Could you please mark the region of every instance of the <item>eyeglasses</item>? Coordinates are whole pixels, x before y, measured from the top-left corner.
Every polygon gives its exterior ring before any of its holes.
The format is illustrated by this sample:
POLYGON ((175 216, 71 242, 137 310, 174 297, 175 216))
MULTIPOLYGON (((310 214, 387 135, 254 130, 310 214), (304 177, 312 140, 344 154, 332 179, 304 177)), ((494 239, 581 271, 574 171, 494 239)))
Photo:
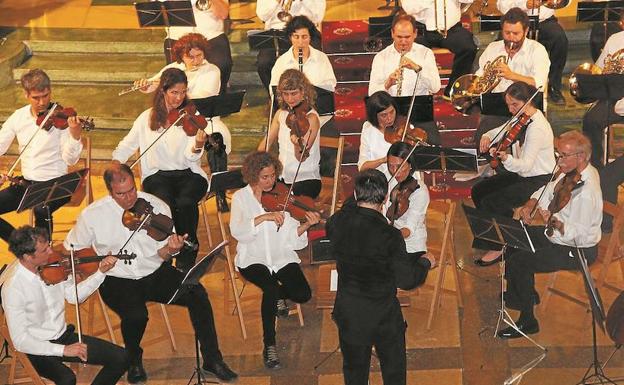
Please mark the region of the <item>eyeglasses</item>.
POLYGON ((582 154, 582 152, 578 152, 570 154, 562 154, 556 151, 555 150, 554 155, 555 159, 558 161, 562 159, 563 159, 581 154, 582 154))

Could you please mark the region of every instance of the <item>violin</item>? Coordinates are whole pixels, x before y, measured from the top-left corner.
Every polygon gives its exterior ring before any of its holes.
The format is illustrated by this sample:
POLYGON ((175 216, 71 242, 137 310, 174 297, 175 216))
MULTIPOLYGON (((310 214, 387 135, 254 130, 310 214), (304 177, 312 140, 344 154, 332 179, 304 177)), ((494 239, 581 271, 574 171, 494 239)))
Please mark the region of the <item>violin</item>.
POLYGON ((505 151, 513 144, 518 136, 526 129, 528 125, 530 120, 530 116, 523 112, 519 117, 517 121, 513 124, 509 130, 505 135, 501 141, 499 141, 495 151, 495 154, 492 158, 489 163, 492 168, 496 168, 499 166, 500 162, 497 152, 505 151))
MULTIPOLYGON (((145 230, 148 236, 157 241, 162 241, 173 234, 174 223, 172 219, 164 214, 154 214, 153 207, 148 201, 143 198, 137 198, 137 200, 132 208, 125 210, 122 216, 122 222, 125 227, 134 232, 141 230, 145 230)), ((194 251, 198 250, 198 243, 184 240, 185 246, 194 251)))
MULTIPOLYGON (((571 199, 572 191, 582 186, 584 182, 581 182, 581 174, 575 169, 565 174, 563 178, 558 181, 554 189, 554 195, 548 206, 548 211, 552 214, 546 226, 546 233, 548 236, 552 236, 554 232, 555 218, 552 218, 554 214, 559 212, 568 204, 571 199)), ((560 171, 558 173, 554 179, 558 178, 560 171)))
POLYGON ((310 104, 304 100, 296 106, 288 109, 288 114, 286 118, 286 124, 290 131, 290 135, 293 135, 297 137, 297 146, 295 146, 295 156, 298 160, 303 161, 309 157, 309 151, 306 144, 303 139, 310 128, 310 124, 307 118, 307 115, 311 108, 310 104))
POLYGON ((388 209, 386 215, 392 225, 398 219, 405 214, 409 207, 409 198, 413 192, 419 189, 420 185, 417 180, 410 175, 404 181, 397 184, 390 193, 390 198, 391 204, 388 209))
MULTIPOLYGON (((273 188, 273 189, 267 192, 263 191, 261 199, 261 204, 266 211, 288 211, 292 217, 300 221, 305 221, 305 213, 309 211, 318 212, 318 211, 314 206, 314 200, 307 196, 296 196, 289 194, 290 190, 283 182, 277 182, 273 188)), ((321 212, 321 216, 325 219, 327 218, 321 212)))
POLYGON ((189 102, 183 107, 178 109, 174 109, 169 112, 167 118, 167 124, 170 126, 175 123, 177 125, 182 127, 187 136, 195 136, 198 130, 204 130, 207 126, 207 122, 205 117, 201 114, 197 114, 197 110, 194 104, 189 102))
POLYGON ((385 129, 384 136, 385 141, 392 144, 396 142, 403 141, 413 146, 427 141, 427 132, 421 128, 412 126, 411 124, 407 124, 407 119, 404 115, 398 115, 395 120, 393 125, 385 129), (403 138, 406 125, 407 125, 407 131, 405 134, 405 138, 403 138))
MULTIPOLYGON (((72 272, 71 260, 69 256, 58 253, 54 253, 48 260, 46 265, 38 267, 38 272, 41 279, 48 285, 52 285, 57 284, 66 280, 72 272)), ((74 254, 77 279, 83 280, 96 272, 99 268, 99 262, 108 256, 98 256, 92 248, 87 248, 76 251, 74 254)), ((136 258, 136 253, 120 253, 114 256, 125 261, 125 263, 131 263, 131 260, 136 258)))
MULTIPOLYGON (((50 117, 41 128, 48 132, 53 127, 63 130, 68 128, 68 118, 77 116, 77 113, 74 108, 70 107, 63 108, 60 104, 56 104, 56 106, 50 117)), ((88 131, 95 128, 95 125, 92 118, 79 118, 78 121, 80 122, 81 128, 88 131)), ((45 111, 38 112, 36 123, 40 127, 53 105, 52 102, 45 111)))

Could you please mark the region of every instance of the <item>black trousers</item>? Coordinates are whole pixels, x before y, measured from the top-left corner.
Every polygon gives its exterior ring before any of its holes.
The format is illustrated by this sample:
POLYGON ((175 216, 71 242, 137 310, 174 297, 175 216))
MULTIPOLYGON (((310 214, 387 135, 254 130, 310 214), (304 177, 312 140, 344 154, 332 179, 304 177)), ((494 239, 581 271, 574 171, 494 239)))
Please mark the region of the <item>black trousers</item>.
POLYGON ((448 30, 446 39, 438 31, 425 31, 424 35, 417 38, 417 42, 429 48, 436 47, 446 48, 454 54, 452 69, 448 84, 443 92, 447 95, 456 79, 460 76, 467 74, 472 73, 472 66, 476 56, 477 48, 472 33, 462 27, 461 23, 457 23, 448 30))
POLYGON ((253 264, 245 268, 239 268, 240 273, 245 279, 261 289, 263 293, 261 307, 261 313, 263 329, 263 340, 265 346, 275 345, 276 341, 275 321, 276 315, 276 303, 278 299, 288 299, 298 303, 304 303, 310 300, 311 296, 311 289, 298 263, 289 263, 277 272, 271 272, 265 265, 259 264, 253 264))
MULTIPOLYGON (((18 184, 13 184, 6 188, 0 191, 0 214, 11 212, 16 210, 25 193, 27 186, 34 182, 24 181, 26 185, 18 184)), ((35 226, 43 228, 49 231, 53 230, 52 214, 62 206, 70 201, 71 197, 69 197, 49 203, 47 208, 38 207, 34 209, 35 221, 35 226), (48 207, 50 214, 50 221, 48 224, 48 207)), ((0 237, 7 242, 12 232, 16 228, 0 217, 0 237)))
MULTIPOLYGON (((205 196, 208 186, 206 179, 188 169, 185 170, 160 171, 146 178, 143 182, 143 190, 158 197, 167 203, 171 210, 176 232, 181 235, 188 234, 188 239, 197 243, 197 231, 199 216, 198 202, 205 196)), ((187 267, 195 262, 197 255, 197 251, 193 251, 185 247, 176 258, 178 267, 187 267)))
MULTIPOLYGON (((528 232, 536 249, 535 253, 512 249, 505 264, 505 277, 507 281, 507 294, 520 305, 522 311, 531 311, 534 305, 535 281, 534 273, 547 273, 562 270, 580 270, 580 266, 576 248, 552 243, 544 236, 544 226, 528 227, 528 232)), ((597 251, 597 246, 580 249, 587 259, 589 265, 596 261, 597 251)))
MULTIPOLYGON (((617 159, 610 163, 600 170, 600 178, 603 200, 607 201, 614 204, 618 204, 618 186, 624 183, 624 156, 617 157, 617 159)), ((613 216, 603 213, 603 217, 602 230, 605 232, 611 232, 613 216)))
POLYGON ((592 149, 591 164, 599 169, 603 167, 603 158, 605 149, 603 145, 604 131, 608 124, 624 122, 624 117, 615 113, 614 108, 615 104, 613 101, 609 103, 606 101, 597 101, 587 112, 583 118, 582 129, 583 133, 589 137, 592 145, 592 149))
MULTIPOLYGON (((502 172, 491 177, 483 179, 474 185, 471 191, 471 196, 476 208, 496 214, 512 218, 514 209, 521 206, 527 202, 533 193, 548 182, 551 176, 550 174, 531 177, 522 177, 516 173, 506 172, 502 172)), ((499 250, 501 246, 490 242, 474 238, 472 248, 488 250, 499 250)))
MULTIPOLYGON (((140 345, 148 320, 148 314, 146 302, 151 301, 161 303, 167 303, 178 288, 184 278, 184 274, 167 263, 163 263, 156 271, 138 280, 118 278, 108 275, 100 287, 100 292, 104 302, 121 318, 121 331, 131 364, 136 364, 140 362, 142 354, 140 345)), ((212 307, 205 289, 202 285, 197 285, 180 297, 174 304, 187 307, 195 334, 200 343, 200 349, 205 363, 209 364, 221 361, 222 357, 218 344, 212 307)))
MULTIPOLYGON (((316 199, 320 193, 322 188, 321 180, 313 179, 309 179, 311 180, 298 181, 294 183, 293 191, 293 195, 298 196, 306 196, 311 198, 316 199)), ((290 184, 285 183, 282 178, 280 179, 283 183, 290 187, 290 184)))
MULTIPOLYGON (((109 342, 91 336, 83 335, 83 341, 87 346, 87 364, 103 366, 94 379, 92 384, 97 385, 114 385, 127 370, 129 362, 126 350, 109 342)), ((59 385, 76 385, 76 376, 70 368, 63 364, 63 362, 82 362, 79 358, 75 357, 42 356, 27 354, 28 358, 39 375, 48 379, 59 385)), ((78 336, 73 325, 68 325, 66 332, 58 339, 50 342, 65 345, 70 345, 78 342, 78 336)))
POLYGON ((548 53, 551 62, 548 76, 549 86, 557 90, 561 90, 561 86, 562 74, 567 60, 568 50, 568 40, 564 30, 558 22, 556 17, 553 16, 539 23, 538 28, 538 42, 543 45, 548 53))

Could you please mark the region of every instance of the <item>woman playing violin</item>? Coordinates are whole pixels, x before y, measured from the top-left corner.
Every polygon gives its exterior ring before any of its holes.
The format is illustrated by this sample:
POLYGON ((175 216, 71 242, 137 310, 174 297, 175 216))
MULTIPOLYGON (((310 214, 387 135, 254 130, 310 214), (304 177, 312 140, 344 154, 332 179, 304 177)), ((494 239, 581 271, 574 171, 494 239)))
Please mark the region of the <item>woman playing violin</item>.
POLYGON ((270 150, 272 145, 277 140, 279 147, 279 158, 284 166, 281 176, 286 184, 293 184, 293 195, 305 195, 315 199, 321 191, 320 164, 319 117, 314 107, 315 91, 303 73, 293 69, 288 69, 281 76, 278 85, 278 95, 279 109, 274 116, 267 135, 258 146, 258 151, 270 150), (301 165, 295 182, 295 175, 301 159, 301 165))
MULTIPOLYGON (((0 191, 0 215, 17 209, 28 185, 33 183, 46 181, 66 174, 69 166, 73 165, 78 161, 83 147, 81 141, 82 127, 78 117, 67 117, 68 128, 64 131, 54 127, 47 131, 38 129, 37 120, 39 114, 46 114, 50 105, 51 95, 51 85, 50 80, 46 73, 40 69, 32 69, 21 77, 21 84, 29 104, 15 111, 6 121, 0 130, 0 154, 5 154, 13 140, 17 137, 20 151, 24 151, 21 161, 22 181, 14 184, 0 191), (25 147, 34 134, 34 139, 25 147)), ((36 208, 34 212, 35 216, 35 225, 52 231, 52 222, 47 222, 48 212, 45 208, 36 208)), ((7 241, 14 228, 11 224, 0 218, 0 238, 7 241)), ((52 202, 48 206, 50 215, 70 200, 69 197, 52 202)), ((8 178, 0 173, 0 185, 8 178)))
MULTIPOLYGON (((579 132, 574 130, 562 134, 556 142, 557 162, 560 171, 555 179, 533 193, 530 200, 521 208, 521 216, 526 223, 531 223, 533 211, 538 212, 545 222, 551 224, 553 229, 550 236, 543 226, 527 227, 536 252, 511 249, 506 264, 505 277, 507 281, 507 290, 505 294, 506 307, 521 311, 516 324, 526 335, 539 332, 539 326, 533 312, 534 305, 540 303, 535 288, 535 273, 552 272, 560 270, 580 270, 577 253, 583 254, 590 265, 595 261, 597 254, 597 244, 601 238, 602 200, 598 171, 589 162, 591 155, 591 145, 589 139, 579 132), (573 187, 568 188, 568 197, 562 197, 561 192, 567 189, 563 186, 571 182, 573 187), (568 202, 560 207, 552 207, 552 201, 568 202)), ((517 338, 522 336, 516 330, 508 328, 498 332, 500 338, 517 338)))
MULTIPOLYGON (((196 234, 199 216, 197 204, 206 194, 208 183, 207 175, 201 168, 200 161, 207 136, 203 130, 197 130, 196 136, 188 136, 180 126, 172 124, 171 115, 177 115, 176 110, 189 104, 187 97, 187 79, 185 73, 175 67, 164 71, 153 101, 153 107, 143 112, 136 120, 130 131, 113 152, 113 160, 124 163, 138 150, 145 155, 140 159, 143 190, 160 198, 170 206, 176 230, 181 234, 188 234, 190 241, 197 243, 196 234), (167 127, 168 131, 157 141, 153 143, 167 127), (149 151, 144 151, 153 144, 149 151)), ((190 268, 195 262, 197 252, 186 248, 177 258, 177 267, 185 270, 190 268)))
MULTIPOLYGON (((525 127, 512 120, 510 130, 506 132, 500 132, 503 126, 490 130, 482 136, 479 147, 482 153, 486 153, 500 160, 502 167, 498 167, 496 175, 483 179, 474 185, 471 192, 474 203, 477 208, 508 217, 512 217, 514 208, 519 207, 527 201, 533 192, 548 182, 555 166, 555 161, 553 153, 553 132, 549 123, 541 111, 534 106, 533 102, 529 102, 523 113, 529 120, 525 127), (502 141, 510 144, 511 154, 496 145, 502 141), (508 136, 513 132, 518 132, 515 139, 508 136)), ((511 114, 516 114, 535 92, 535 88, 523 82, 514 82, 507 90, 505 94, 505 100, 511 114)), ((473 248, 489 250, 482 258, 474 261, 479 266, 489 266, 501 259, 501 247, 486 241, 475 239, 473 243, 473 248)))
POLYGON ((242 175, 248 185, 234 194, 232 201, 230 227, 231 234, 238 242, 237 247, 236 266, 244 278, 260 288, 263 292, 261 309, 264 347, 263 356, 265 366, 270 369, 278 369, 280 365, 276 344, 275 316, 288 316, 287 299, 299 303, 307 302, 311 296, 311 291, 307 281, 299 265, 300 261, 295 251, 304 248, 307 244, 307 230, 313 225, 319 222, 321 216, 316 212, 306 212, 305 222, 301 223, 290 216, 288 212, 284 213, 280 211, 266 212, 261 203, 262 193, 272 190, 282 169, 282 164, 272 155, 265 152, 256 152, 247 156, 243 162, 242 175))

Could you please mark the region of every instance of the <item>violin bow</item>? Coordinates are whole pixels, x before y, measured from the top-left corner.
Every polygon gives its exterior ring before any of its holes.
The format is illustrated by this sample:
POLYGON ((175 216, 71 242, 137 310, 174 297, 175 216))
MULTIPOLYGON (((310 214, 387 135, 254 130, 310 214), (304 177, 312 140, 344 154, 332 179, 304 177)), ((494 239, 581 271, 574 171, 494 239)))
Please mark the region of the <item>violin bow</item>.
POLYGON ((155 139, 152 142, 142 153, 140 153, 136 160, 130 165, 130 168, 133 168, 140 160, 151 148, 154 144, 166 134, 171 127, 176 125, 185 117, 187 113, 184 110, 180 112, 178 119, 175 120, 172 124, 165 128, 163 132, 155 139))
POLYGON ((388 180, 388 184, 390 184, 390 182, 396 179, 396 175, 407 162, 413 154, 415 150, 417 147, 418 146, 414 145, 408 154, 407 157, 404 158, 400 165, 397 169, 391 176, 392 177, 388 180))
MULTIPOLYGON (((542 86, 539 86, 529 99, 524 103, 517 113, 512 116, 501 128, 494 137, 491 142, 495 142, 498 139, 499 135, 500 135, 507 131, 507 129, 510 125, 512 121, 516 120, 525 110, 528 105, 536 96, 540 91, 542 88, 542 86)), ((490 148, 494 148, 494 145, 491 145, 490 148)))
MULTIPOLYGON (((401 141, 405 141, 407 130, 410 124, 410 120, 415 102, 416 92, 416 88, 418 84, 420 77, 420 71, 418 71, 417 74, 416 82, 415 82, 411 98, 410 104, 406 118, 407 118, 403 132, 401 141)), ((423 142, 420 139, 419 142, 423 142)), ((398 110, 396 113, 397 113, 398 116, 398 110)))
POLYGON ((71 269, 74 286, 75 304, 76 319, 77 327, 78 341, 81 345, 83 343, 82 332, 82 328, 80 310, 80 305, 77 286, 78 286, 76 272, 75 253, 73 243, 70 246, 70 255, 71 269))
POLYGON ((534 218, 535 215, 539 206, 539 203, 543 197, 546 190, 546 186, 551 183, 552 183, 555 178, 558 174, 558 169, 557 171, 558 165, 555 161, 555 165, 551 173, 551 177, 548 182, 544 185, 542 190, 540 194, 537 199, 536 203, 531 212, 529 216, 531 220, 533 218, 534 218))

